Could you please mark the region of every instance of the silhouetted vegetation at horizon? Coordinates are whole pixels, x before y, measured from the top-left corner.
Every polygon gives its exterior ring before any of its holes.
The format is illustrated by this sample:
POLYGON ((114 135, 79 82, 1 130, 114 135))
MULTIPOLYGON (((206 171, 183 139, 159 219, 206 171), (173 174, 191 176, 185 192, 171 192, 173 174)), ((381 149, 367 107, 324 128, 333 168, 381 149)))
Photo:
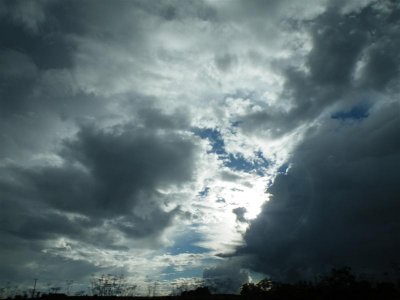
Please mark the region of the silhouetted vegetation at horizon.
POLYGON ((211 299, 216 300, 259 299, 277 300, 292 299, 300 300, 339 299, 369 300, 378 299, 400 299, 400 278, 398 278, 396 283, 389 281, 375 281, 362 279, 358 279, 352 272, 350 268, 345 267, 338 269, 332 269, 330 273, 324 276, 320 276, 315 282, 307 281, 300 281, 296 283, 287 283, 277 282, 267 278, 257 283, 247 283, 243 284, 240 291, 240 295, 230 294, 212 294, 209 287, 205 286, 199 286, 190 290, 182 290, 179 295, 157 296, 153 293, 149 292, 148 296, 141 296, 127 295, 125 292, 125 286, 136 288, 136 285, 126 285, 123 277, 119 277, 108 275, 104 275, 96 280, 91 282, 93 295, 76 294, 72 296, 59 292, 61 288, 50 288, 48 293, 26 291, 19 295, 15 295, 11 297, 3 297, 3 299, 32 299, 55 300, 83 300, 87 299, 100 298, 105 300, 118 298, 129 299, 148 299, 152 298, 173 300, 186 299, 211 299))
POLYGON ((397 285, 391 282, 373 282, 365 280, 357 280, 355 276, 348 267, 337 269, 332 269, 331 273, 322 277, 314 283, 307 281, 301 281, 294 284, 275 282, 269 279, 265 279, 256 284, 252 283, 247 283, 242 286, 241 295, 246 298, 264 298, 273 300, 286 299, 300 299, 298 300, 314 299, 400 299, 400 281, 397 285))

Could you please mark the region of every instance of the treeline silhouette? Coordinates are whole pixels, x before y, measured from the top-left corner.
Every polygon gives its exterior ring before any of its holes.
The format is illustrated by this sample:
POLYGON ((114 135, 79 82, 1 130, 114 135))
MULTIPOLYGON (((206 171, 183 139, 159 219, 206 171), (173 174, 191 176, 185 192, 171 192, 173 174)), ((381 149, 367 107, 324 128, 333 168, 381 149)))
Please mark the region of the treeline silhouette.
POLYGON ((339 299, 361 300, 378 299, 400 299, 400 280, 396 283, 388 281, 379 281, 375 282, 366 280, 358 280, 349 267, 345 267, 338 269, 332 269, 330 273, 321 277, 314 282, 306 281, 300 281, 295 284, 275 282, 269 279, 265 279, 256 284, 252 283, 247 283, 242 286, 240 294, 245 298, 252 299, 256 298, 274 300, 294 299, 299 300, 320 300, 330 299, 334 300, 339 299))
MULTIPOLYGON (((73 281, 67 281, 67 286, 66 291, 68 295, 64 293, 60 293, 60 288, 54 287, 49 288, 47 292, 39 292, 34 289, 17 294, 7 296, 3 293, 0 298, 7 299, 32 299, 55 300, 81 300, 97 298, 106 299, 124 298, 125 299, 146 299, 155 298, 168 300, 191 299, 236 300, 264 299, 269 300, 288 300, 292 299, 299 300, 343 300, 348 299, 353 300, 396 299, 400 299, 400 277, 397 282, 388 280, 382 281, 376 281, 357 278, 348 266, 343 268, 332 269, 330 273, 320 277, 312 282, 310 281, 300 281, 296 283, 284 283, 274 281, 268 278, 264 279, 257 283, 246 283, 242 285, 239 295, 227 294, 214 294, 215 287, 201 286, 186 290, 182 287, 174 291, 168 296, 156 296, 155 292, 156 286, 152 292, 150 284, 147 296, 138 296, 134 294, 137 285, 128 284, 125 279, 121 276, 104 275, 98 278, 92 280, 90 289, 88 289, 89 293, 80 292, 76 293, 72 296, 69 295, 69 289, 73 281)), ((3 287, 0 292, 5 292, 3 287)))

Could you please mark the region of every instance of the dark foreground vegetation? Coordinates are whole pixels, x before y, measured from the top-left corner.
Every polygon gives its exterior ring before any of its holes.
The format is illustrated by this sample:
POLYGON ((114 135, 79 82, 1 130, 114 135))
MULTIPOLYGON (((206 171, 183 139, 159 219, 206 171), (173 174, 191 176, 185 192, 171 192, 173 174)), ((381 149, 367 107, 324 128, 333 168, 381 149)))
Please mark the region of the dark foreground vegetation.
POLYGON ((351 268, 343 268, 341 269, 333 269, 330 274, 322 277, 314 283, 305 281, 294 283, 296 284, 281 283, 266 279, 261 281, 257 284, 249 283, 243 285, 241 291, 241 296, 245 299, 268 299, 272 300, 295 299, 301 300, 314 299, 348 299, 352 300, 385 299, 400 299, 400 282, 395 283, 387 281, 382 281, 374 282, 366 280, 358 280, 351 272, 351 268))
POLYGON ((106 300, 124 299, 125 300, 145 300, 149 299, 166 300, 179 300, 194 299, 201 300, 205 299, 218 300, 248 300, 252 299, 281 300, 288 300, 292 299, 299 300, 331 300, 343 300, 348 299, 352 300, 387 299, 400 300, 400 279, 393 281, 378 281, 359 279, 352 273, 350 268, 345 267, 340 269, 332 269, 331 273, 318 279, 313 282, 306 281, 302 281, 295 283, 282 283, 273 281, 269 279, 264 279, 257 283, 245 283, 241 288, 240 295, 228 294, 214 294, 210 292, 210 288, 206 286, 201 286, 194 289, 181 291, 179 295, 163 296, 128 296, 116 293, 118 285, 109 286, 108 281, 104 281, 104 276, 100 283, 104 285, 94 286, 93 295, 79 295, 71 296, 55 291, 48 293, 37 293, 17 295, 6 299, 55 300, 93 300, 97 299, 106 300))

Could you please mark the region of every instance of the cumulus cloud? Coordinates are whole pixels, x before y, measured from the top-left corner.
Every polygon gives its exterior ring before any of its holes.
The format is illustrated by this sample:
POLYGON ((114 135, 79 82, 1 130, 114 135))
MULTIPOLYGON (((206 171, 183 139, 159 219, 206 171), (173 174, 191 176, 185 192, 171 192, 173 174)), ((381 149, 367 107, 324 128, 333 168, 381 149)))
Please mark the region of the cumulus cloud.
MULTIPOLYGON (((180 189, 184 184, 192 181, 199 147, 191 137, 172 130, 168 131, 165 127, 148 127, 142 131, 129 123, 100 129, 93 125, 83 125, 75 137, 64 141, 59 153, 61 164, 31 168, 10 164, 1 168, 1 188, 4 199, 2 217, 3 238, 17 237, 23 241, 31 240, 36 244, 62 236, 69 239, 93 244, 99 247, 110 248, 126 247, 123 241, 127 238, 142 239, 140 247, 157 243, 158 236, 168 227, 172 225, 173 219, 182 213, 179 206, 165 198, 159 190, 175 186, 180 189)), ((148 116, 152 118, 157 114, 153 112, 148 116)), ((141 118, 146 118, 144 113, 141 118)))

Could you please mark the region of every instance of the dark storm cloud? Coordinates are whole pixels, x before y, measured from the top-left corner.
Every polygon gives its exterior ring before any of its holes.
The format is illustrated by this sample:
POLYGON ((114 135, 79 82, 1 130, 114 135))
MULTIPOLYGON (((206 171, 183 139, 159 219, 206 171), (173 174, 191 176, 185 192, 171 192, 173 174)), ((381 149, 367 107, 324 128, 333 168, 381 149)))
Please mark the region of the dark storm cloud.
POLYGON ((89 127, 79 131, 78 140, 67 143, 65 154, 73 161, 75 160, 87 167, 97 183, 101 183, 103 189, 96 202, 100 207, 109 209, 110 204, 115 209, 123 211, 130 207, 132 201, 137 201, 130 198, 133 194, 139 194, 143 191, 145 198, 148 190, 153 191, 158 186, 167 186, 171 184, 179 184, 192 178, 193 162, 193 154, 195 147, 191 141, 173 133, 165 134, 127 127, 114 128, 112 133, 103 132, 89 127), (112 202, 115 197, 120 204, 116 207, 112 202))
POLYGON ((312 42, 313 47, 308 56, 307 64, 310 72, 310 76, 309 80, 319 86, 333 86, 337 87, 349 85, 351 79, 351 75, 361 51, 367 41, 369 31, 369 27, 364 27, 362 23, 363 15, 353 16, 344 16, 335 10, 328 10, 326 13, 318 17, 311 26, 312 42))
POLYGON ((56 32, 49 32, 39 36, 33 35, 20 26, 14 24, 3 18, 4 19, 0 19, 0 34, 2 38, 0 45, 2 49, 13 49, 22 53, 27 53, 38 68, 42 70, 70 68, 73 63, 72 58, 73 44, 56 32))
MULTIPOLYGON (((57 11, 59 6, 63 7, 61 3, 50 1, 39 1, 34 2, 18 1, 3 1, 0 7, 0 34, 2 38, 0 42, 0 48, 13 50, 28 56, 32 62, 39 70, 60 69, 72 68, 73 64, 73 54, 76 45, 64 34, 68 31, 66 24, 63 24, 56 14, 52 14, 57 11)), ((12 60, 8 63, 17 63, 17 60, 12 60)), ((68 8, 68 3, 64 6, 68 8)))
POLYGON ((271 201, 265 204, 261 214, 251 225, 245 236, 246 245, 240 252, 254 255, 251 265, 253 269, 286 279, 295 279, 337 266, 350 265, 357 270, 381 272, 390 270, 391 264, 398 261, 400 223, 396 212, 400 209, 398 198, 400 191, 397 181, 400 164, 400 144, 396 138, 400 133, 400 106, 395 103, 375 112, 368 118, 359 122, 341 124, 335 121, 310 131, 302 144, 297 150, 287 173, 278 175, 269 191, 273 196, 271 201))
POLYGON ((33 90, 37 79, 38 71, 36 66, 27 55, 14 50, 4 49, 0 49, 0 62, 2 67, 0 71, 0 112, 3 117, 9 114, 17 113, 23 110, 29 110, 29 106, 33 105, 29 102, 28 96, 33 90))
MULTIPOLYGON (((384 2, 379 5, 375 3, 365 7, 361 10, 345 14, 340 11, 341 5, 336 5, 333 1, 324 13, 308 22, 300 21, 293 23, 310 34, 312 45, 312 49, 307 55, 305 62, 305 70, 297 65, 283 68, 282 73, 285 79, 284 89, 280 96, 285 99, 290 99, 293 106, 289 111, 282 111, 270 107, 263 111, 252 113, 244 117, 242 127, 247 132, 262 128, 273 137, 279 137, 305 123, 316 118, 327 109, 346 107, 358 104, 360 97, 354 96, 372 90, 383 91, 396 84, 399 74, 400 56, 397 51, 400 41, 398 36, 400 5, 388 2, 384 2)), ((276 67, 282 69, 279 61, 276 67)))

